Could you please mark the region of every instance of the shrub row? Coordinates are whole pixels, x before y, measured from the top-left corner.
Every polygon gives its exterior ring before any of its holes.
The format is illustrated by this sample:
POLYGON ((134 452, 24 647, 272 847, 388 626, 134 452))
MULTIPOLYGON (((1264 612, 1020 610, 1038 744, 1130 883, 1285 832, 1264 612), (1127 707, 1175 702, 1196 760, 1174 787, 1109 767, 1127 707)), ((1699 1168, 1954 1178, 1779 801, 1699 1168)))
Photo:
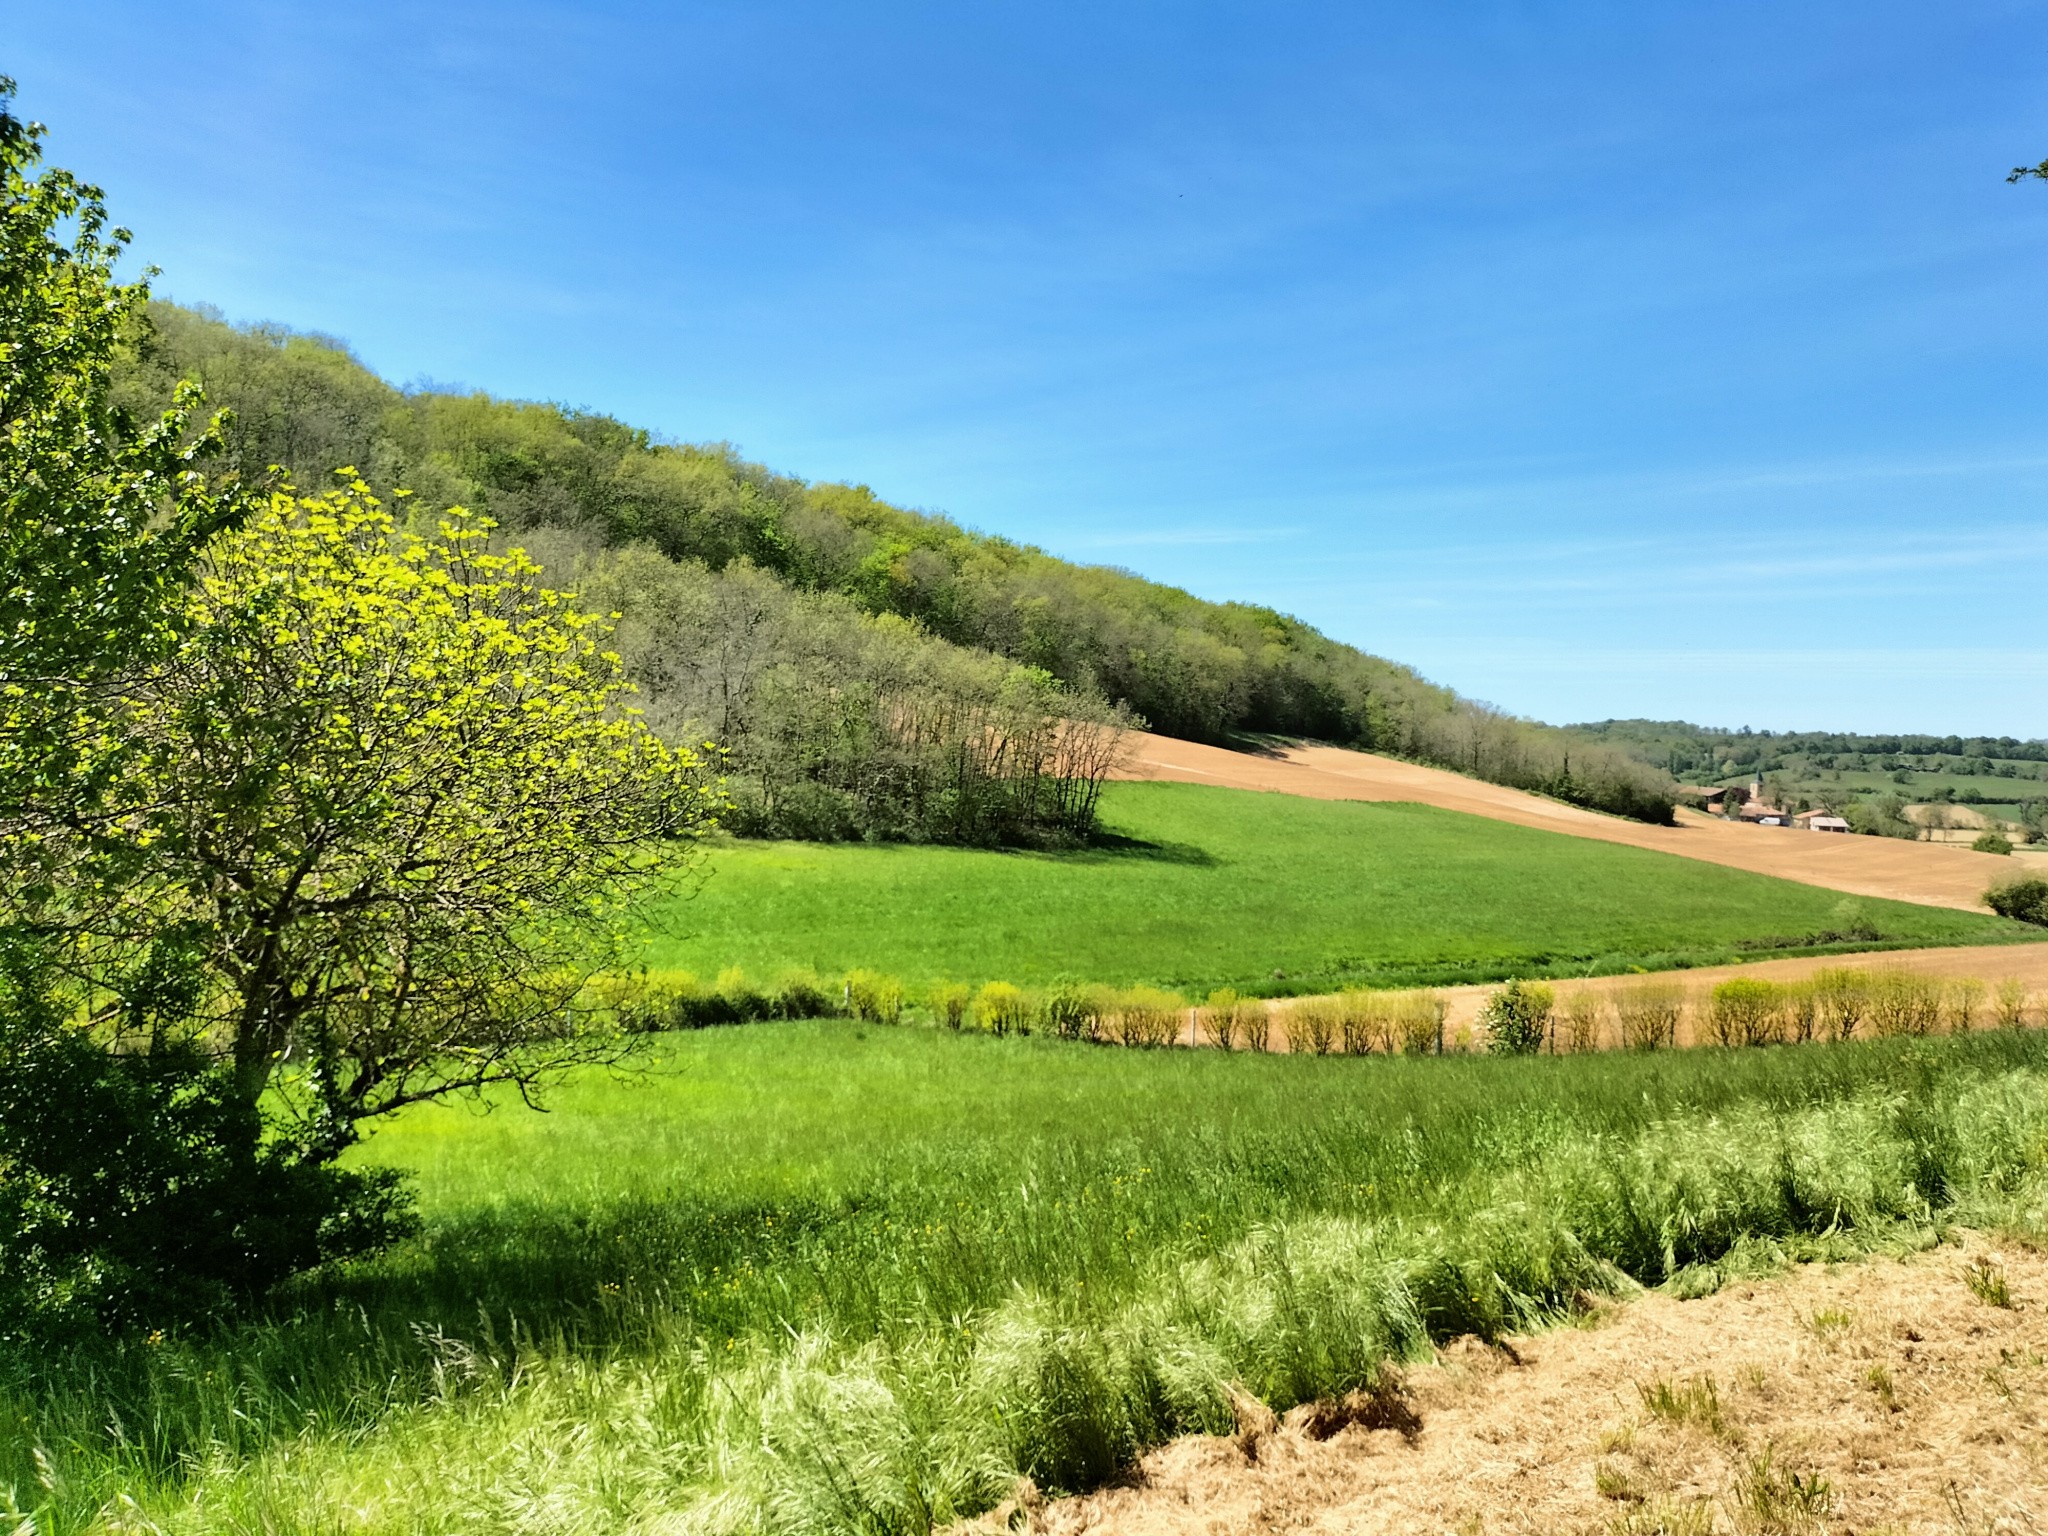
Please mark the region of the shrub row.
POLYGON ((627 1032, 648 1032, 767 1020, 836 1017, 887 1025, 902 1024, 911 1008, 920 1007, 932 1023, 956 1030, 974 1030, 999 1036, 1037 1034, 1127 1046, 1166 1046, 1188 1035, 1190 1010, 1180 995, 1152 987, 1116 988, 1064 982, 1034 993, 1002 980, 975 987, 942 979, 916 991, 892 976, 860 968, 829 982, 812 971, 791 971, 765 986, 752 983, 739 968, 729 968, 709 984, 687 971, 654 969, 593 979, 586 1004, 627 1032))
POLYGON ((829 983, 810 971, 789 971, 772 983, 758 987, 738 968, 727 968, 708 985, 688 971, 661 969, 595 977, 586 990, 586 1005, 628 1033, 690 1029, 771 1019, 796 1019, 837 1016, 851 1011, 849 1006, 853 977, 829 983))
POLYGON ((687 971, 656 970, 599 978, 590 985, 591 1004, 627 1032, 687 1029, 760 1020, 842 1017, 883 1025, 900 1025, 917 1009, 934 1025, 1001 1036, 1038 1034, 1070 1040, 1138 1048, 1201 1044, 1228 1051, 1367 1054, 1423 1054, 1476 1049, 1511 1054, 1663 1049, 1684 1043, 1741 1046, 1966 1032, 1983 1027, 2019 1027, 2038 1012, 2023 982, 1932 978, 1902 970, 1837 967, 1795 983, 1738 976, 1700 992, 1675 979, 1654 977, 1614 988, 1509 981, 1487 997, 1475 1031, 1446 1032, 1447 1001, 1438 991, 1355 991, 1279 1004, 1221 989, 1195 1005, 1174 992, 1152 987, 1119 988, 1064 981, 1035 992, 998 979, 975 987, 945 979, 914 990, 895 977, 860 969, 830 982, 809 971, 790 971, 768 985, 755 985, 737 967, 723 971, 708 985, 687 971))
POLYGON ((1682 1027, 1690 1020, 1689 1043, 1732 1047, 1969 1032, 1982 1027, 2017 1028, 2033 1020, 2037 1011, 2024 982, 2010 978, 1990 988, 1980 979, 1930 977, 1899 969, 1864 970, 1837 966, 1795 983, 1737 976, 1696 995, 1680 981, 1656 978, 1614 989, 1581 987, 1558 998, 1552 987, 1512 981, 1493 993, 1480 1013, 1480 1039, 1488 1049, 1501 1053, 1584 1052, 1606 1048, 1655 1049, 1678 1045, 1682 1027))

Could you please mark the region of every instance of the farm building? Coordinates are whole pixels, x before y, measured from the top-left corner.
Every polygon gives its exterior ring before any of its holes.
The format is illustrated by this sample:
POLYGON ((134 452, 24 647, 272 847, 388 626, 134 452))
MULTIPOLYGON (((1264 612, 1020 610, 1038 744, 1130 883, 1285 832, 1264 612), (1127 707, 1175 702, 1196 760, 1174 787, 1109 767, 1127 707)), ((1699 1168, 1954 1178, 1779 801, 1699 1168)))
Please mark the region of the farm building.
POLYGON ((1800 813, 1793 818, 1793 826, 1812 831, 1848 833, 1851 829, 1848 822, 1840 816, 1824 810, 1814 810, 1800 813))

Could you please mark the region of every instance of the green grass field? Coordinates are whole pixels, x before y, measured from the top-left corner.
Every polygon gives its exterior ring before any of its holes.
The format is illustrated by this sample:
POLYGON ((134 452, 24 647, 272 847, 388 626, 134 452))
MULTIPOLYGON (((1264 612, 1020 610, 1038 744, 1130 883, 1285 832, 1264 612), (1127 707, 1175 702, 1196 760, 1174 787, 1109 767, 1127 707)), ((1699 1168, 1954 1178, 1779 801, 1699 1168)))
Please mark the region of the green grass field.
POLYGON ((1042 983, 1063 975, 1107 983, 1298 992, 1356 984, 1433 983, 1725 962, 1740 953, 1801 951, 1828 933, 1866 925, 1890 944, 1959 944, 2029 938, 2029 931, 1991 916, 1863 899, 1690 860, 1411 804, 1337 803, 1198 786, 1113 783, 1104 796, 1104 822, 1122 845, 1073 853, 1014 853, 928 847, 726 842, 711 851, 711 876, 696 895, 659 910, 647 960, 710 977, 732 965, 763 981, 784 968, 809 966, 828 976, 868 966, 916 983, 938 978, 1042 983))
POLYGON ((1231 1382, 1280 1405, 1360 1387, 1434 1337, 1538 1324, 1637 1281, 1697 1289, 1785 1258, 1925 1241, 1940 1222, 2019 1219, 2048 1193, 2048 1036, 2025 1032, 1765 1050, 1554 1058, 1298 1058, 1103 1048, 816 1021, 655 1037, 640 1075, 582 1074, 555 1094, 552 1114, 439 1107, 407 1112, 365 1150, 418 1175, 427 1230, 385 1258, 303 1284, 278 1306, 187 1337, 87 1340, 0 1357, 0 1509, 39 1533, 158 1529, 187 1533, 778 1531, 920 1532, 1003 1498, 1021 1470, 1051 1490, 1099 1483, 1145 1444, 1188 1429, 1228 1427, 1231 1382))

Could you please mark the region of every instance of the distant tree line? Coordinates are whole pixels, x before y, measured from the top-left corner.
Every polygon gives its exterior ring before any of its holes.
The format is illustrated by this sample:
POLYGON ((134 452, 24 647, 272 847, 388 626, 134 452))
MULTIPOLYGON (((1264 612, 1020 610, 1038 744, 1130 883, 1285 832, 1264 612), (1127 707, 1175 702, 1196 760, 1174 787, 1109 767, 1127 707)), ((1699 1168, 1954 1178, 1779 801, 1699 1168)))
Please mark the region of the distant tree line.
POLYGON ((1584 740, 1619 748, 1678 777, 1724 777, 1723 765, 1766 771, 1782 766, 1789 757, 1805 757, 1821 768, 1871 768, 1889 771, 1908 766, 1900 760, 1941 757, 1958 773, 2016 777, 2019 771, 2007 765, 2030 762, 2048 763, 2048 740, 1924 735, 1884 735, 1831 732, 1780 732, 1704 727, 1685 722, 1631 719, 1593 722, 1565 728, 1584 740))
MULTIPOLYGON (((229 457, 253 472, 278 463, 308 484, 349 463, 381 494, 407 489, 417 518, 457 503, 483 511, 530 544, 539 529, 567 530, 597 546, 654 551, 679 569, 749 572, 732 591, 762 592, 758 577, 812 601, 775 609, 814 637, 852 613, 908 621, 923 636, 1029 668, 1063 688, 1061 706, 1093 720, 1118 707, 1164 734, 1217 743, 1256 733, 1304 736, 1392 753, 1654 822, 1670 818, 1668 777, 1620 751, 1493 711, 1265 607, 1211 603, 1118 569, 1072 565, 1032 548, 884 503, 866 487, 805 482, 749 463, 728 447, 670 444, 604 415, 441 390, 399 391, 364 368, 338 342, 270 327, 232 327, 212 313, 156 303, 119 380, 122 396, 138 414, 155 408, 183 378, 203 381, 211 400, 230 408, 229 457)), ((878 836, 983 822, 985 807, 957 814, 954 790, 927 796, 934 754, 915 772, 852 763, 858 743, 890 736, 844 728, 825 752, 815 712, 793 735, 767 723, 780 682, 749 704, 751 742, 728 742, 769 826, 834 825, 878 836), (774 784, 764 754, 774 741, 801 741, 817 790, 774 784)), ((915 647, 873 627, 833 642, 829 665, 896 645, 896 683, 860 679, 848 707, 871 724, 896 722, 957 749, 976 730, 1011 740, 1008 714, 997 724, 983 664, 916 653, 926 680, 911 688, 901 671, 915 647), (935 685, 951 668, 977 681, 937 713, 935 685)), ((662 669, 652 639, 635 664, 650 679, 662 669)), ((812 671, 805 681, 826 692, 842 687, 838 674, 812 671)), ((1011 681, 1012 697, 1050 698, 1042 685, 1011 681)), ((637 624, 635 588, 618 605, 637 624)))

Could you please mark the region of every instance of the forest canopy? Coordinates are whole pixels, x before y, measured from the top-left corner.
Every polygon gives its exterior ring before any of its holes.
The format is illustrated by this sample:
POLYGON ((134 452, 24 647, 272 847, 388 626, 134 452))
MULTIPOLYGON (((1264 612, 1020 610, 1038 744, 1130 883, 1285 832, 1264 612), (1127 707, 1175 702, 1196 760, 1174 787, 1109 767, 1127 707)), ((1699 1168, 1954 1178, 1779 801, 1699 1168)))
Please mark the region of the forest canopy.
POLYGON ((728 446, 675 444, 596 412, 433 389, 401 390, 376 377, 336 341, 269 326, 231 326, 213 312, 154 302, 120 376, 119 397, 141 419, 190 379, 232 413, 227 452, 249 474, 276 464, 310 487, 350 464, 380 497, 404 490, 417 518, 470 506, 613 602, 640 643, 632 660, 651 714, 685 739, 716 737, 729 751, 742 824, 766 832, 972 840, 1085 830, 1093 795, 1063 777, 1095 765, 1062 760, 1061 717, 1112 728, 1130 718, 1168 735, 1219 743, 1252 734, 1301 736, 1390 753, 1650 821, 1670 819, 1669 778, 1629 754, 1483 707, 1264 606, 1210 602, 1119 569, 1078 564, 881 500, 867 486, 808 482, 750 463, 728 446), (709 634, 707 612, 760 611, 746 644, 780 662, 717 680, 715 702, 691 645, 709 634))

